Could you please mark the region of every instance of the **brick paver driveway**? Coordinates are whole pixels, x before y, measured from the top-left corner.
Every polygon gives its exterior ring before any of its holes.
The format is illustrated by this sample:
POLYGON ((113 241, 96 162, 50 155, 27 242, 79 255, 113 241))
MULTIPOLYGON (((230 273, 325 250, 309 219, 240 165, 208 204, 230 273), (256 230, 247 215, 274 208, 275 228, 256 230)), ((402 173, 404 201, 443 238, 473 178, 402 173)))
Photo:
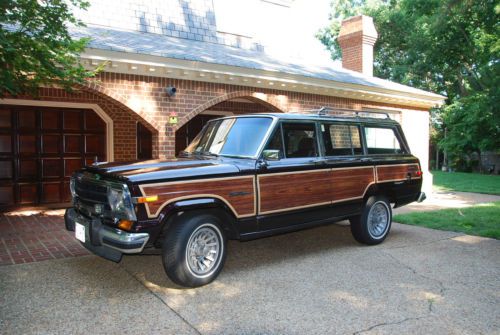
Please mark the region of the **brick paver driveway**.
POLYGON ((85 255, 89 254, 87 250, 81 246, 71 233, 65 230, 63 218, 64 210, 49 210, 43 211, 37 210, 35 211, 17 211, 0 214, 0 265, 6 265, 32 262, 85 255))

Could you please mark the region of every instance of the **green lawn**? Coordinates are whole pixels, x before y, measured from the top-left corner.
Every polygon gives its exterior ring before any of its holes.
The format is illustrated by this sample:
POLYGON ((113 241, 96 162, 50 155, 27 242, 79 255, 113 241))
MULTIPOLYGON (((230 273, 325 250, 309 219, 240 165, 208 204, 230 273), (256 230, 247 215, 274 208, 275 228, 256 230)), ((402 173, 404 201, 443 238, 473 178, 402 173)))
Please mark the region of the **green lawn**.
POLYGON ((434 188, 438 190, 448 190, 468 192, 492 194, 500 195, 500 175, 487 175, 472 173, 452 172, 432 171, 433 177, 434 175, 433 182, 434 188))
POLYGON ((435 229, 459 232, 467 234, 500 239, 500 202, 478 204, 473 206, 459 209, 446 209, 434 211, 422 212, 416 212, 405 214, 395 215, 393 221, 406 224, 422 226, 435 229))

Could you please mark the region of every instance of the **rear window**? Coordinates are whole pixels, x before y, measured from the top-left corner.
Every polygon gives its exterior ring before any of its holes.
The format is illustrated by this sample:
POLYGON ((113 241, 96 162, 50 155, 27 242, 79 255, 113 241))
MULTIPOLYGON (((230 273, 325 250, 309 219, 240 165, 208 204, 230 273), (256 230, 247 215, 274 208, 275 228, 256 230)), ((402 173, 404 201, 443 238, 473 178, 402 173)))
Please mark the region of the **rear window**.
POLYGON ((406 153, 397 136, 394 129, 390 128, 370 127, 365 127, 364 129, 367 146, 367 150, 368 154, 401 154, 406 153))

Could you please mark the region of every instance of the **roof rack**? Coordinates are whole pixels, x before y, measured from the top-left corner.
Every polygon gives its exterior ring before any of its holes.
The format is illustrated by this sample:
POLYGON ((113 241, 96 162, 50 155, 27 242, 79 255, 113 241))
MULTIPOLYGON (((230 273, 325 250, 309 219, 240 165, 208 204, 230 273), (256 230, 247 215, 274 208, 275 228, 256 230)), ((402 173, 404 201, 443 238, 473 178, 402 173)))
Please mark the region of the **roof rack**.
POLYGON ((318 109, 306 110, 302 112, 309 112, 313 113, 313 112, 317 113, 318 116, 327 116, 329 112, 335 112, 337 113, 331 116, 350 116, 351 116, 351 118, 353 113, 355 117, 364 117, 359 114, 367 114, 384 115, 387 119, 391 119, 388 113, 386 112, 370 111, 360 110, 346 109, 334 108, 323 106, 322 107, 318 109))

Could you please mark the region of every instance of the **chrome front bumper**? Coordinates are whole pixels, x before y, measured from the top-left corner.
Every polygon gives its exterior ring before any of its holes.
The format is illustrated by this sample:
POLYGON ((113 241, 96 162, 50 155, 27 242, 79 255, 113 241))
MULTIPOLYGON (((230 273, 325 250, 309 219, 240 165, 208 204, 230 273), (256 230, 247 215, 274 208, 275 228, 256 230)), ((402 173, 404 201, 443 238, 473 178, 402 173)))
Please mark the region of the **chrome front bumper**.
POLYGON ((149 233, 129 233, 119 229, 106 226, 102 224, 101 220, 97 219, 89 219, 78 213, 72 208, 68 208, 65 214, 65 221, 66 229, 70 231, 75 231, 75 223, 82 224, 85 228, 85 242, 80 242, 89 250, 96 254, 112 261, 119 262, 123 253, 130 254, 142 252, 149 239, 149 233))

